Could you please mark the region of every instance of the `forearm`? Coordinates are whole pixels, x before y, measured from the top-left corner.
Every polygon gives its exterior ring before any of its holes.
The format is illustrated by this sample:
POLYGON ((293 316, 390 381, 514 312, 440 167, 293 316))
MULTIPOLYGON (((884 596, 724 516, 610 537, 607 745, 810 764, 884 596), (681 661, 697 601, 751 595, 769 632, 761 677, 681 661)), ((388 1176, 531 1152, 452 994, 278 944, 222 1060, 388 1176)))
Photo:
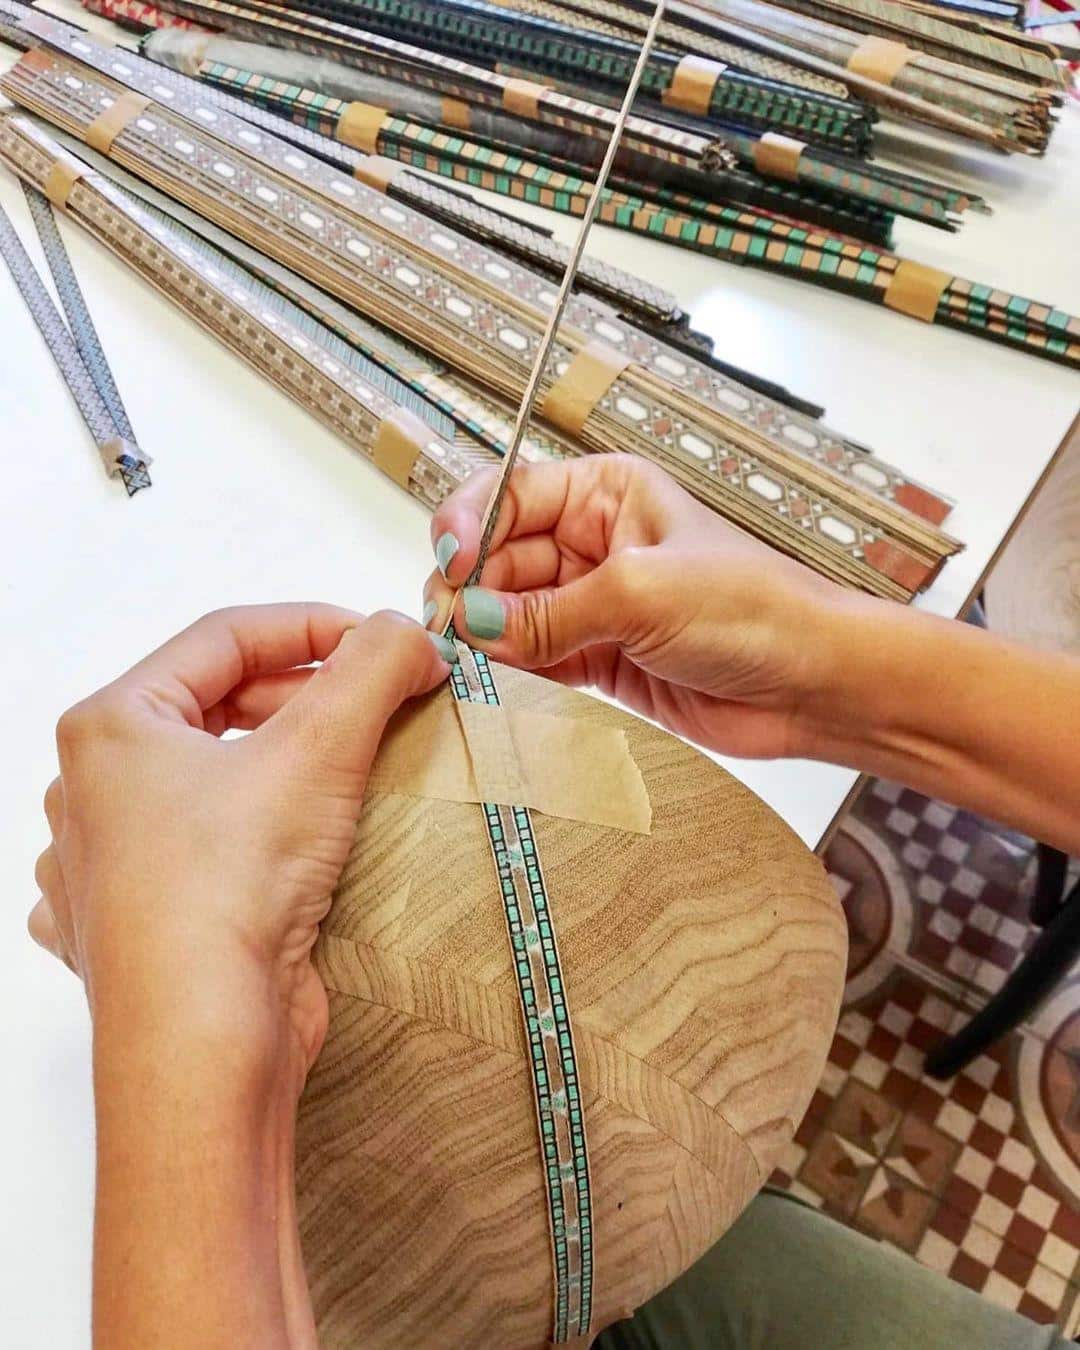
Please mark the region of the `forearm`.
POLYGON ((983 814, 1072 852, 1080 851, 1080 660, 1066 655, 1031 651, 985 631, 879 601, 860 598, 842 602, 826 620, 830 654, 823 686, 806 700, 807 754, 884 776, 983 814))
POLYGON ((94 1345, 111 1350, 176 1347, 285 1349, 316 1345, 296 1235, 293 1193, 293 1142, 298 1088, 296 1071, 283 1061, 275 1019, 241 998, 228 1021, 207 1008, 194 1020, 171 999, 126 999, 122 993, 95 1010, 94 1069, 97 1128, 97 1173, 94 1266, 94 1345))

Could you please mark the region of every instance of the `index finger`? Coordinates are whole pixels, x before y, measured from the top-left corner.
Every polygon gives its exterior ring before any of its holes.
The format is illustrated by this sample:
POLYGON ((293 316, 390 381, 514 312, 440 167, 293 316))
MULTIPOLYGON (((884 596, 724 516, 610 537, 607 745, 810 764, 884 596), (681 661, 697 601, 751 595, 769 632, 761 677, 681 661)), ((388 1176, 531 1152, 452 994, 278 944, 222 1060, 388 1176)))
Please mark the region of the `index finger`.
POLYGON ((362 621, 363 615, 330 605, 315 603, 283 603, 229 608, 207 614, 145 658, 114 682, 114 688, 145 691, 165 700, 193 725, 202 725, 201 713, 221 702, 237 686, 250 679, 309 665, 327 658, 337 646, 345 632, 362 621))
MULTIPOLYGON (((501 506, 491 544, 492 552, 509 539, 554 530, 564 511, 570 494, 572 474, 587 468, 589 460, 536 464, 520 463, 515 466, 501 506)), ((439 506, 432 519, 431 540, 443 575, 454 587, 464 584, 477 560, 481 522, 498 479, 498 470, 493 467, 474 474, 439 506)))

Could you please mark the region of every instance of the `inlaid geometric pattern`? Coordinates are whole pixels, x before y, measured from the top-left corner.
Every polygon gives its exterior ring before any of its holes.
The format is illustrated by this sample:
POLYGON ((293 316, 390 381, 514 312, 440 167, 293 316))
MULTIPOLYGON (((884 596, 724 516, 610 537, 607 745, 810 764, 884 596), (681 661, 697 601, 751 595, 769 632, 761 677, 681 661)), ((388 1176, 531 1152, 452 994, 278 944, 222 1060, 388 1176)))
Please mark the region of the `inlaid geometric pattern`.
POLYGON ((1003 971, 1008 952, 1016 960, 1035 932, 1026 919, 1034 871, 1033 842, 895 784, 872 782, 835 838, 825 859, 848 916, 851 939, 848 993, 820 1087, 773 1180, 860 1230, 907 1252, 915 1259, 1039 1323, 1057 1325, 1073 1336, 1080 1327, 1080 981, 1075 973, 1032 1018, 946 1083, 923 1076, 923 1056, 970 1016, 997 984, 986 970, 1003 971))

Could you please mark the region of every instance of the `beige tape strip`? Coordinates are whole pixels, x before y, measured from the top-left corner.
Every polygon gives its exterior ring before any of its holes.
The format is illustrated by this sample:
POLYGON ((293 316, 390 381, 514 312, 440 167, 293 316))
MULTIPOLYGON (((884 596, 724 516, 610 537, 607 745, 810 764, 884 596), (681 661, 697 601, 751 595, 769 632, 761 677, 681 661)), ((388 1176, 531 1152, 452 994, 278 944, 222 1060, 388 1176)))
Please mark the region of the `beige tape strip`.
POLYGON ((661 94, 661 100, 664 105, 689 113, 702 116, 708 113, 716 81, 726 68, 722 63, 693 55, 685 55, 675 69, 670 86, 661 94))
POLYGON ((548 392, 539 410, 541 415, 561 429, 572 434, 579 434, 590 413, 615 380, 630 363, 630 359, 598 341, 591 341, 574 356, 566 370, 556 380, 548 392))
POLYGON ((443 124, 462 130, 470 130, 471 122, 471 109, 467 103, 445 96, 441 100, 440 120, 443 124))
POLYGON ((389 115, 386 109, 358 101, 349 103, 341 114, 335 129, 335 138, 368 154, 375 154, 378 149, 378 140, 380 132, 389 115))
POLYGON ((953 279, 946 273, 912 261, 900 260, 885 292, 884 303, 887 307, 927 322, 933 322, 942 294, 953 279))
POLYGON ((121 95, 93 122, 88 126, 83 138, 86 144, 103 155, 108 155, 116 138, 151 102, 149 98, 134 91, 128 91, 121 95))
POLYGON ((867 36, 852 53, 845 67, 853 73, 886 85, 891 85, 899 71, 918 54, 898 42, 874 36, 867 36))
POLYGON ((503 93, 503 106, 506 111, 535 120, 538 116, 539 99, 546 93, 545 87, 532 81, 517 78, 511 78, 506 81, 503 93))
POLYGON ((801 154, 805 148, 804 142, 776 133, 769 132, 762 135, 755 144, 753 156, 756 169, 764 175, 789 181, 797 181, 801 154))
POLYGON ((646 786, 622 731, 573 719, 433 697, 391 719, 367 784, 371 790, 448 801, 524 805, 548 815, 645 834, 651 831, 651 807, 646 786))
POLYGON ((402 162, 375 155, 368 155, 354 172, 355 178, 370 188, 385 193, 388 186, 397 175, 405 171, 408 166, 402 162))
POLYGON ((90 171, 88 166, 71 157, 63 156, 62 151, 50 168, 42 190, 52 205, 58 209, 65 210, 70 193, 76 182, 90 171))
POLYGON ((397 408, 381 421, 372 448, 372 459, 378 468, 402 487, 408 487, 411 470, 424 446, 434 436, 431 428, 414 414, 403 408, 397 408))

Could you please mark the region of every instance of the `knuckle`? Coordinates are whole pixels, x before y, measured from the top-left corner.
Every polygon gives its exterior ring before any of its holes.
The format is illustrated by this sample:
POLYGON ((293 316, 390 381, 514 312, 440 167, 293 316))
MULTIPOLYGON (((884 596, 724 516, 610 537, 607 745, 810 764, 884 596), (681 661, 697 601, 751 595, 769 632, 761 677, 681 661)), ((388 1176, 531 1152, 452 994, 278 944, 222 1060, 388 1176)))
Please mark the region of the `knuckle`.
POLYGON ((38 887, 44 894, 56 880, 58 868, 54 852, 51 847, 41 853, 36 860, 34 870, 34 878, 38 887))
POLYGON ((105 739, 119 735, 128 720, 128 706, 121 692, 113 687, 108 687, 68 709, 60 718, 56 730, 56 744, 62 760, 70 761, 105 739))
POLYGON ((50 823, 59 820, 63 812, 63 792, 60 778, 54 778, 47 787, 43 799, 43 808, 46 816, 50 823))
POLYGON ((547 655, 552 651, 556 609, 558 604, 559 591, 521 592, 514 607, 517 619, 517 635, 519 648, 542 663, 547 655))
POLYGON ((639 594, 650 567, 648 557, 649 549, 644 546, 633 546, 624 549, 611 557, 605 565, 606 580, 612 603, 620 606, 630 605, 639 594))

